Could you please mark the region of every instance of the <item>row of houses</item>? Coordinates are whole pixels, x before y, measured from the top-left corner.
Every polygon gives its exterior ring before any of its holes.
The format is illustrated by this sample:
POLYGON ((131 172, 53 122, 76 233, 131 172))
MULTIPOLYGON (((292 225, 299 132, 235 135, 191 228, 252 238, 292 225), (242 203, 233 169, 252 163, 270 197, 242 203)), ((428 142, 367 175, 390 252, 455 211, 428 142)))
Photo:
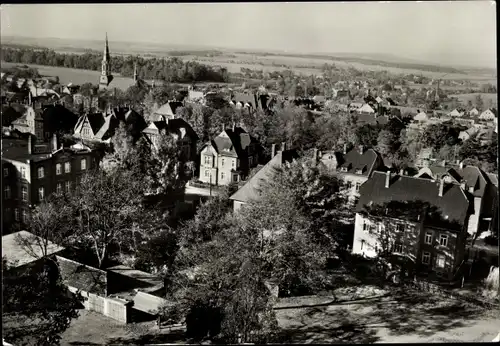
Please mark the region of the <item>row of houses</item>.
MULTIPOLYGON (((394 255, 411 262, 419 270, 424 270, 437 277, 452 279, 467 259, 466 248, 472 241, 498 230, 498 181, 495 175, 486 173, 477 167, 471 166, 436 165, 423 168, 413 175, 409 175, 405 172, 394 173, 385 167, 382 156, 374 150, 361 147, 342 152, 322 152, 315 151, 314 156, 318 164, 332 172, 346 182, 346 192, 351 202, 357 201, 354 208, 356 212, 352 252, 369 257, 375 257, 382 246, 380 240, 375 234, 380 233, 384 227, 388 227, 392 239, 391 250, 394 255), (377 205, 386 209, 382 216, 375 213, 377 205), (405 211, 414 211, 413 215, 405 211)), ((263 182, 273 178, 274 169, 288 165, 300 156, 296 150, 288 149, 284 146, 278 152, 273 145, 273 158, 230 197, 235 212, 254 200, 258 200, 263 182)))

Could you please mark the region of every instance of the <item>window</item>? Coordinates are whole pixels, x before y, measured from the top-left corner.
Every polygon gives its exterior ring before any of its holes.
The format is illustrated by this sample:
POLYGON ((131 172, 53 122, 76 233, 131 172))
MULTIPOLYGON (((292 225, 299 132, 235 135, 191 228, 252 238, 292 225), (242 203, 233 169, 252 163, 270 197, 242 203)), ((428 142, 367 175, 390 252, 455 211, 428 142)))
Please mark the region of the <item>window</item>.
POLYGON ((21 212, 21 214, 22 222, 25 223, 27 222, 27 217, 26 210, 22 209, 21 212))
POLYGON ((356 192, 360 192, 359 191, 361 184, 360 182, 356 182, 355 185, 356 192))
POLYGON ((361 251, 363 249, 365 242, 365 240, 361 240, 361 251))
POLYGON ((62 174, 62 167, 60 163, 59 163, 57 164, 56 165, 56 175, 58 175, 62 174))
POLYGON ((82 159, 81 160, 81 170, 86 170, 86 159, 84 158, 82 159))
POLYGON ((400 223, 401 224, 397 224, 397 231, 400 232, 404 232, 405 228, 405 225, 400 223))
POLYGON ((43 167, 39 167, 38 170, 38 177, 39 179, 44 178, 44 169, 43 167))
POLYGON ((3 171, 3 175, 4 177, 8 177, 9 173, 9 169, 8 168, 4 168, 3 171))
POLYGON ((71 165, 70 162, 66 162, 64 165, 65 174, 66 173, 70 173, 71 169, 71 165))
POLYGON ((432 233, 430 232, 426 232, 425 237, 425 244, 429 244, 430 246, 432 243, 432 233))
POLYGON ((398 243, 397 242, 394 246, 394 252, 398 253, 402 253, 403 252, 403 248, 402 244, 398 243))
POLYGON ((231 161, 232 165, 232 168, 235 168, 235 164, 236 164, 235 160, 233 160, 231 161))
POLYGON ((38 197, 39 201, 43 200, 44 196, 44 189, 43 187, 39 187, 38 190, 38 197))
POLYGON ((224 159, 221 159, 221 167, 224 167, 224 159))
POLYGON ((209 170, 205 170, 205 177, 209 177, 209 170))
POLYGON ((4 188, 4 195, 5 199, 10 199, 11 195, 11 190, 9 185, 6 185, 4 188))
POLYGON ((429 264, 430 262, 430 253, 428 252, 423 252, 422 259, 422 263, 425 264, 429 264))
POLYGON ((363 231, 368 232, 369 230, 369 224, 365 221, 363 221, 363 231))
POLYGON ((348 168, 346 167, 341 167, 341 171, 343 172, 347 172, 348 170, 348 168))
POLYGON ((252 166, 253 164, 253 158, 251 155, 249 158, 249 166, 252 166))
POLYGON ((445 248, 448 244, 448 235, 440 235, 440 239, 439 242, 441 246, 445 246, 445 248))
POLYGON ((436 267, 439 268, 444 268, 445 266, 445 256, 443 255, 438 255, 436 261, 436 267))
POLYGON ((61 183, 57 183, 56 188, 56 193, 58 194, 62 193, 62 185, 61 183))
POLYGON ((209 155, 205 155, 205 164, 208 165, 210 164, 210 156, 209 155))
POLYGON ((26 177, 26 171, 25 167, 21 167, 21 177, 24 178, 26 177))
MULTIPOLYGON (((234 174, 236 175, 233 175, 233 182, 237 182, 238 180, 238 175, 234 174)), ((233 162, 234 164, 234 161, 233 162)))
POLYGON ((71 184, 71 182, 70 181, 66 181, 65 184, 65 190, 68 194, 70 192, 71 184))
POLYGON ((16 208, 15 207, 14 212, 15 221, 19 221, 19 210, 20 209, 16 208))
POLYGON ((23 201, 27 201, 27 196, 28 192, 26 187, 22 187, 22 199, 23 201))
POLYGON ((224 176, 225 176, 223 171, 222 173, 221 171, 221 180, 224 180, 224 176))

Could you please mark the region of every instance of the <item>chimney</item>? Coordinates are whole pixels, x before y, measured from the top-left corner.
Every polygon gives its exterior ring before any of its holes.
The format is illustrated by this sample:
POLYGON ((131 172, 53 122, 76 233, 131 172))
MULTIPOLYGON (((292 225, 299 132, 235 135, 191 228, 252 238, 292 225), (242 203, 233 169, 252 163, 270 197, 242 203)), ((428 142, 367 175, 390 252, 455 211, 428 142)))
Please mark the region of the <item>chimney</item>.
POLYGON ((273 158, 276 154, 276 144, 273 143, 272 146, 271 152, 272 150, 271 156, 272 154, 271 158, 273 158))
POLYGON ((388 169, 386 172, 385 188, 389 188, 390 182, 391 173, 388 169))
POLYGON ((469 186, 469 191, 470 193, 474 193, 475 189, 474 186, 469 186))
POLYGON ((57 136, 54 132, 52 139, 52 146, 51 150, 54 152, 55 151, 57 151, 57 136))
POLYGON ((319 160, 319 150, 316 148, 314 148, 314 159, 317 163, 319 160))
POLYGON ((459 165, 460 170, 461 170, 465 167, 464 166, 463 162, 460 162, 459 165))
POLYGON ((347 144, 344 144, 343 147, 343 154, 345 155, 347 152, 347 144))
POLYGON ((399 176, 403 176, 404 174, 404 169, 401 169, 399 174, 401 175, 399 176))
POLYGON ((284 151, 286 150, 286 142, 282 142, 281 150, 284 151))
POLYGON ((439 191, 438 193, 439 197, 442 197, 443 196, 444 186, 444 179, 440 179, 439 191))
POLYGON ((358 150, 359 148, 359 153, 362 155, 364 152, 364 146, 363 145, 359 145, 358 150))
POLYGON ((462 190, 466 191, 466 183, 463 179, 463 181, 461 181, 460 185, 462 190))
POLYGON ((32 139, 32 136, 31 133, 28 137, 28 154, 33 154, 34 142, 32 139))
POLYGON ((222 131, 225 131, 225 125, 223 122, 222 127, 222 131))

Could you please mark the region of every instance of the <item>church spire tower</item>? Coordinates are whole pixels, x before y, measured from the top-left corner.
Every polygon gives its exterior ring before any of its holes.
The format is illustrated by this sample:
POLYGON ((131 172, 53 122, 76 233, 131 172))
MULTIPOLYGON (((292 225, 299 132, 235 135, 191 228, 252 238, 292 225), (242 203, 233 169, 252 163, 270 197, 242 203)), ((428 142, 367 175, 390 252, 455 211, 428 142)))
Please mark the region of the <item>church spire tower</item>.
POLYGON ((99 88, 100 90, 107 89, 107 88, 113 79, 113 77, 111 74, 111 65, 108 40, 107 33, 106 34, 104 52, 103 56, 102 65, 102 69, 99 84, 99 88))

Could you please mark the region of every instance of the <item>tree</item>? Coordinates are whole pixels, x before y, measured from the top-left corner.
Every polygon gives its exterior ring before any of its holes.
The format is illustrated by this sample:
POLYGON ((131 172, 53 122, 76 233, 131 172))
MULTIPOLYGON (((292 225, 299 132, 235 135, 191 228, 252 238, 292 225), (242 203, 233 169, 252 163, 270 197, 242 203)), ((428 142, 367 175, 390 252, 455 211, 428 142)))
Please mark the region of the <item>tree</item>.
POLYGON ((440 123, 427 126, 423 133, 422 138, 423 144, 428 147, 430 147, 438 151, 443 146, 447 144, 452 146, 460 143, 460 139, 458 137, 462 128, 449 123, 440 123))
POLYGON ((475 105, 477 109, 478 107, 478 110, 483 110, 484 108, 483 109, 484 105, 484 102, 480 94, 478 94, 475 99, 475 105))
POLYGON ((70 204, 75 218, 71 225, 76 230, 71 238, 72 242, 90 249, 94 252, 98 267, 102 269, 113 250, 113 246, 119 247, 121 242, 125 242, 130 235, 130 230, 137 224, 146 223, 151 215, 143 208, 143 189, 142 182, 137 180, 128 172, 117 169, 109 171, 95 170, 84 175, 80 184, 70 198, 70 204))
POLYGON ((4 257, 3 261, 3 302, 2 307, 3 339, 18 345, 59 345, 62 333, 69 327, 72 320, 78 317, 78 308, 82 300, 81 296, 70 293, 65 285, 56 277, 46 270, 24 270, 10 268, 4 257))
POLYGON ((358 127, 355 131, 356 138, 357 140, 355 144, 358 145, 362 145, 366 147, 372 147, 376 145, 377 145, 377 140, 380 129, 377 127, 373 126, 369 124, 365 124, 360 127, 358 127))
POLYGON ((492 141, 484 145, 483 146, 477 134, 464 142, 458 152, 459 159, 465 162, 463 164, 475 165, 481 168, 487 172, 495 173, 499 170, 497 166, 498 160, 498 148, 497 146, 498 140, 497 136, 493 136, 492 141))
POLYGON ((49 261, 49 255, 52 247, 51 243, 63 245, 65 243, 70 231, 67 226, 70 222, 71 218, 71 210, 68 205, 67 200, 62 194, 53 194, 48 196, 38 205, 33 208, 28 219, 28 227, 30 231, 30 235, 18 235, 16 239, 23 251, 34 258, 45 258, 49 261))

